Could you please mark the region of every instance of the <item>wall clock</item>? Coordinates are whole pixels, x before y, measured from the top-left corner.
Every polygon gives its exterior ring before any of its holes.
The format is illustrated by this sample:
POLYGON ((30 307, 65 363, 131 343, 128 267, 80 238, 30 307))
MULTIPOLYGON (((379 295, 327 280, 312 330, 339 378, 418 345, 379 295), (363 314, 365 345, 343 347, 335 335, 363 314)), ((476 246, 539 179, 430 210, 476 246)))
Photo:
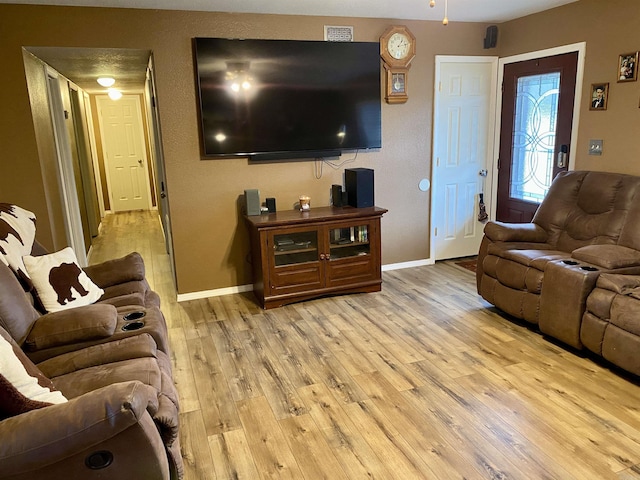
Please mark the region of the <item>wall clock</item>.
POLYGON ((408 70, 411 62, 415 56, 416 46, 416 39, 406 26, 391 26, 384 32, 380 38, 380 54, 387 72, 386 79, 386 93, 385 98, 388 103, 403 103, 407 101, 408 97, 407 90, 408 70))

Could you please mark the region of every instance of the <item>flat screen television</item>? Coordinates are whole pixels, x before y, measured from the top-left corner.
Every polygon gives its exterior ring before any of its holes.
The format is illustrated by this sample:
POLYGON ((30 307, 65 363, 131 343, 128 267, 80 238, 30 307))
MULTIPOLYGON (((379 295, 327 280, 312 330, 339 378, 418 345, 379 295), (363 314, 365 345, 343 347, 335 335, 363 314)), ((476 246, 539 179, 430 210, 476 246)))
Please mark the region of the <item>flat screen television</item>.
POLYGON ((204 157, 246 156, 256 159, 275 159, 310 158, 340 155, 343 150, 381 149, 381 108, 379 44, 375 42, 342 42, 197 38, 194 42, 203 152, 204 157))

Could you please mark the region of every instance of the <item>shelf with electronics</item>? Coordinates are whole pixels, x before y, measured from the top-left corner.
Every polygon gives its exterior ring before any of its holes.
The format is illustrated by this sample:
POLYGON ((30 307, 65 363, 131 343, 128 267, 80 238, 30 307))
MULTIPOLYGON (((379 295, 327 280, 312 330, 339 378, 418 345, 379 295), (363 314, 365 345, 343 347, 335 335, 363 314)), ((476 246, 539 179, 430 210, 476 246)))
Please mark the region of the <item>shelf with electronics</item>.
POLYGON ((408 79, 411 62, 415 56, 416 52, 416 39, 406 26, 397 25, 389 27, 380 38, 380 53, 386 73, 385 98, 386 102, 390 104, 398 104, 405 103, 408 99, 408 79))
POLYGON ((388 210, 376 207, 319 207, 304 212, 292 211, 283 211, 266 215, 244 216, 250 232, 254 292, 260 303, 266 309, 281 306, 290 303, 331 294, 373 292, 381 290, 381 255, 380 222, 382 215, 388 210))

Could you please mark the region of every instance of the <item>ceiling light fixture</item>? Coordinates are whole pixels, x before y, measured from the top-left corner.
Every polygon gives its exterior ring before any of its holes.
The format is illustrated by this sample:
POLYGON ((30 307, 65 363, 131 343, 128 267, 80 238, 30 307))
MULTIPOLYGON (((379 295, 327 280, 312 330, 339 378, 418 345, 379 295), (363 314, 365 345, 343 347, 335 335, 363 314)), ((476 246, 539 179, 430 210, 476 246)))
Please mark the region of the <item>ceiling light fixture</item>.
MULTIPOLYGON (((449 23, 448 16, 448 0, 445 0, 445 8, 444 17, 442 21, 442 23, 445 27, 449 23)), ((429 5, 431 8, 435 7, 435 0, 430 0, 429 5)))
POLYGON ((113 100, 119 100, 122 96, 123 95, 121 91, 116 89, 110 88, 108 90, 108 96, 113 100))
POLYGON ((97 79, 97 81, 101 86, 106 87, 110 87, 115 84, 115 79, 111 77, 101 77, 97 79))

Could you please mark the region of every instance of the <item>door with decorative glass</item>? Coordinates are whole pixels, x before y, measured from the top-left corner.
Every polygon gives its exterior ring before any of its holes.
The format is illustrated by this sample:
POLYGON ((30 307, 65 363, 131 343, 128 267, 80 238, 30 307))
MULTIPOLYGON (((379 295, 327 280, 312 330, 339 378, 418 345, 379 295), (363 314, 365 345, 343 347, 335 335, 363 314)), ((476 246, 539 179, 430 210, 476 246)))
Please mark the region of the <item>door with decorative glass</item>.
POLYGON ((545 196, 554 177, 560 172, 568 169, 569 148, 571 137, 578 56, 577 52, 508 64, 504 68, 498 172, 497 205, 496 220, 507 222, 530 222, 535 212, 545 196))

